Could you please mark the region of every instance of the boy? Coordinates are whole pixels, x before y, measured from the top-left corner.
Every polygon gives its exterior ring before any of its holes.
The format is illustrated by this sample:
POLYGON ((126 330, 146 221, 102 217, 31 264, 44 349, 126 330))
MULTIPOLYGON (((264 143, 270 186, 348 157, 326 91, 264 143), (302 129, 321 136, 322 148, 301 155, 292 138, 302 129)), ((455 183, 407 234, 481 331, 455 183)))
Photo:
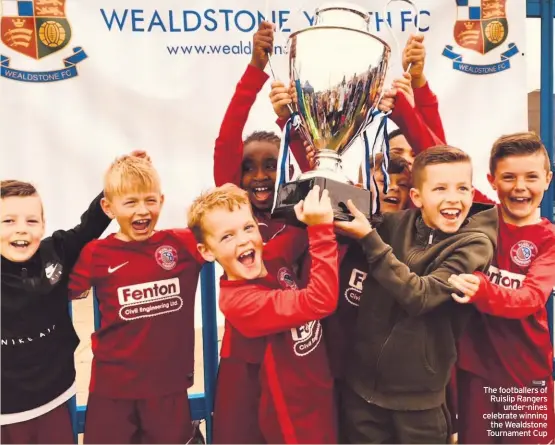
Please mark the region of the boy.
MULTIPOLYGON (((337 310, 323 321, 325 338, 332 374, 335 380, 336 398, 338 405, 340 405, 341 388, 344 384, 346 364, 351 360, 353 353, 351 346, 355 329, 360 299, 367 282, 367 262, 360 244, 354 239, 341 236, 338 240, 340 246, 339 251, 340 264, 339 281, 339 297, 337 310)), ((388 171, 391 183, 388 193, 380 195, 380 208, 382 213, 394 212, 406 209, 409 205, 409 192, 411 184, 410 166, 406 160, 396 155, 392 155, 389 162, 388 171)), ((383 186, 383 174, 381 170, 383 157, 380 153, 376 158, 376 164, 373 168, 379 188, 383 186)), ((341 417, 339 417, 339 443, 346 443, 344 427, 341 417)))
POLYGON ((553 404, 553 388, 552 371, 553 355, 545 305, 555 285, 555 227, 546 219, 537 217, 537 210, 552 178, 548 154, 539 137, 533 133, 518 133, 500 137, 494 144, 491 152, 489 182, 498 193, 500 221, 496 255, 487 273, 476 272, 472 275, 453 275, 449 282, 466 296, 462 298, 454 296, 455 300, 464 303, 472 302, 481 313, 474 311, 469 326, 459 344, 458 383, 461 395, 459 403, 460 443, 548 443, 554 439, 555 419, 553 404), (499 429, 483 416, 490 413, 511 414, 511 406, 521 419, 538 423, 537 427, 523 427, 511 433, 511 429, 499 429), (499 388, 505 389, 504 394, 510 394, 516 402, 501 403, 499 388), (519 401, 515 395, 536 396, 535 402, 519 401), (496 394, 488 393, 483 389, 487 386, 498 389, 496 394))
POLYGON ((84 249, 72 273, 69 286, 72 298, 80 298, 84 292, 94 287, 102 316, 100 328, 92 334, 93 359, 85 428, 85 443, 187 443, 193 437, 187 390, 193 384, 194 336, 194 309, 195 293, 202 262, 196 251, 196 244, 190 230, 155 230, 164 199, 158 174, 149 161, 125 156, 112 164, 105 175, 102 208, 108 217, 117 220, 120 230, 104 239, 91 242, 84 249))
POLYGON ((198 250, 206 261, 218 261, 224 270, 225 278, 221 279, 219 303, 227 322, 222 347, 219 380, 230 382, 230 374, 236 377, 234 386, 218 385, 214 422, 227 431, 227 436, 220 431, 222 441, 229 443, 281 443, 336 443, 332 382, 324 346, 321 342, 322 330, 319 320, 335 310, 338 295, 337 248, 333 231, 333 214, 328 194, 325 189, 320 200, 318 187, 314 188, 303 202, 294 207, 297 217, 308 226, 310 252, 313 258, 311 277, 306 289, 299 290, 290 269, 292 264, 305 247, 284 240, 290 233, 278 236, 264 246, 258 227, 255 223, 246 193, 235 186, 228 184, 196 199, 189 212, 189 226, 199 241, 198 250), (245 408, 242 394, 234 391, 233 387, 243 387, 243 380, 251 378, 250 373, 256 373, 261 385, 259 402, 245 408), (251 366, 253 350, 249 342, 259 340, 261 368, 251 366), (246 432, 245 425, 249 425, 255 430, 246 432))
POLYGON ((483 211, 467 219, 473 197, 471 160, 467 154, 455 147, 441 146, 428 149, 416 156, 412 171, 413 185, 410 194, 416 209, 384 214, 382 223, 376 231, 360 211, 349 202, 348 207, 356 218, 350 222, 335 222, 338 228, 360 240, 368 264, 367 281, 360 303, 353 348, 354 356, 348 365, 346 383, 342 396, 345 429, 349 443, 446 443, 449 435, 449 417, 445 407, 445 390, 456 355, 456 340, 464 322, 461 311, 451 300, 452 289, 447 280, 454 270, 460 273, 486 270, 493 256, 498 216, 494 209, 483 211))
MULTIPOLYGON (((103 194, 96 197, 81 218, 81 223, 69 230, 58 230, 44 240, 45 224, 43 206, 40 196, 32 184, 15 180, 3 180, 1 184, 1 220, 2 362, 1 443, 59 443, 70 444, 74 442, 70 414, 66 403, 75 393, 75 376, 74 353, 79 342, 68 313, 67 292, 69 273, 85 244, 101 235, 111 222, 103 212, 100 203, 103 194)), ((145 156, 144 152, 133 152, 139 156, 145 156)))
MULTIPOLYGON (((251 109, 259 92, 269 77, 264 71, 268 61, 268 54, 273 53, 273 24, 263 20, 253 38, 253 48, 251 61, 241 79, 226 111, 215 146, 214 157, 214 179, 217 186, 227 183, 234 183, 247 191, 265 243, 284 228, 284 222, 270 218, 270 213, 273 202, 280 138, 273 132, 259 131, 252 133, 243 141, 243 131, 251 109)), ((302 144, 298 136, 293 132, 291 147, 298 162, 305 168, 306 161, 302 144)), ((285 125, 287 118, 276 121, 281 129, 285 125)))

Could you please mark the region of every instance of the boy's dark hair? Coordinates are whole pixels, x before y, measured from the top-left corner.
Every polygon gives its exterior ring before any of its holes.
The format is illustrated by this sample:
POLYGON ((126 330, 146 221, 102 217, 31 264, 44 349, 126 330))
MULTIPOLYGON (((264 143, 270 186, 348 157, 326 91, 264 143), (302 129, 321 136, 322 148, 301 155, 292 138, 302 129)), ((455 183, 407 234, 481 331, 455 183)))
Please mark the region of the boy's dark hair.
POLYGON ((398 136, 403 136, 403 134, 401 130, 399 129, 395 129, 388 134, 388 138, 390 139, 394 138, 398 136))
POLYGON ((491 151, 489 165, 491 175, 495 174, 496 168, 499 160, 511 156, 523 156, 534 155, 541 152, 545 158, 545 168, 548 173, 550 170, 550 162, 548 153, 541 139, 533 132, 521 132, 501 136, 494 143, 491 151))
POLYGON ((259 142, 264 142, 275 143, 279 148, 281 140, 279 136, 275 132, 259 131, 255 131, 248 136, 244 141, 243 145, 247 145, 248 143, 256 141, 259 142))
POLYGON ((17 180, 2 180, 0 183, 0 198, 15 197, 27 197, 31 196, 38 195, 36 188, 32 184, 25 182, 17 180))
MULTIPOLYGON (((400 174, 405 172, 410 175, 411 171, 410 164, 401 156, 397 154, 390 154, 388 169, 388 174, 400 174)), ((381 168, 384 161, 384 157, 382 153, 378 153, 375 158, 375 163, 371 159, 371 169, 381 168)))
POLYGON ((442 164, 463 163, 471 163, 471 159, 469 155, 461 149, 447 145, 443 145, 432 147, 418 154, 415 158, 412 169, 412 179, 414 187, 420 187, 424 179, 424 171, 426 166, 442 164))

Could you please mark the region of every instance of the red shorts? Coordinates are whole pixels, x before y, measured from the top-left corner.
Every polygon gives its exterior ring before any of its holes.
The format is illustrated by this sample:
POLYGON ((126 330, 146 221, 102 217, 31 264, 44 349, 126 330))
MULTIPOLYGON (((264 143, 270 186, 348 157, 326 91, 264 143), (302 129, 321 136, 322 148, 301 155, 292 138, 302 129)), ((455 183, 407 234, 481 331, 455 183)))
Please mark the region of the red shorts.
POLYGON ((66 402, 54 409, 36 418, 21 422, 1 426, 1 443, 6 444, 74 444, 74 438, 69 410, 66 402))
MULTIPOLYGON (((524 397, 547 397, 547 402, 530 400, 518 401, 518 394, 512 393, 505 393, 501 394, 499 390, 494 394, 486 393, 484 387, 496 388, 500 386, 471 373, 458 369, 458 404, 459 408, 458 431, 459 444, 548 444, 555 438, 555 417, 553 393, 553 382, 550 375, 545 381, 546 387, 531 387, 535 392, 519 393, 524 397), (505 401, 492 401, 492 395, 515 398, 505 401), (512 419, 501 418, 491 419, 492 415, 497 416, 513 416, 512 419), (537 406, 541 406, 545 409, 540 411, 537 406)), ((520 388, 520 385, 515 385, 511 388, 520 388)))
POLYGON ((192 439, 194 431, 191 418, 187 391, 149 399, 130 400, 126 399, 112 399, 90 394, 87 405, 84 440, 84 444, 122 444, 141 443, 152 444, 156 443, 175 444, 186 444, 192 439))
POLYGON ((216 389, 213 422, 213 444, 260 444, 266 442, 260 430, 258 417, 260 398, 260 365, 248 363, 230 358, 222 358, 220 362, 216 389))

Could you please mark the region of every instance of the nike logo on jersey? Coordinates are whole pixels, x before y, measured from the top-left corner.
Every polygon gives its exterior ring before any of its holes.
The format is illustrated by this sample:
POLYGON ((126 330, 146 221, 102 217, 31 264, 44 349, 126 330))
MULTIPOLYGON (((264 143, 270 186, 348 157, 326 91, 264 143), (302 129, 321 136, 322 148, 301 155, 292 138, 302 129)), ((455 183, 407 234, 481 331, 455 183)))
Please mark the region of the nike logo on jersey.
POLYGON ((129 261, 126 262, 121 264, 117 266, 112 268, 113 267, 108 267, 108 273, 112 273, 123 267, 129 263, 129 261))

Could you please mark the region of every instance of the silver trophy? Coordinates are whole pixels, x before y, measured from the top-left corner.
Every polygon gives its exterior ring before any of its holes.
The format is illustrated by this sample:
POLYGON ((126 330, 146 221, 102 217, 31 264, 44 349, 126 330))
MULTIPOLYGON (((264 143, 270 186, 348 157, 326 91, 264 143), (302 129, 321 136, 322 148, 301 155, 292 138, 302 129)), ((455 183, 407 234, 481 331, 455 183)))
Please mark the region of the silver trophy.
POLYGON ((290 78, 294 82, 297 96, 294 107, 301 120, 299 131, 303 137, 315 150, 315 169, 301 175, 298 180, 280 185, 278 189, 273 214, 277 218, 284 218, 294 223, 294 205, 305 197, 309 190, 317 184, 329 191, 337 221, 353 219, 345 204, 348 199, 352 199, 356 206, 369 217, 372 213, 370 191, 356 187, 344 174, 341 167, 341 157, 371 121, 372 113, 378 105, 388 65, 391 50, 387 43, 369 32, 370 15, 355 5, 343 4, 321 7, 316 10, 314 25, 293 33, 289 39, 289 56, 290 78))

